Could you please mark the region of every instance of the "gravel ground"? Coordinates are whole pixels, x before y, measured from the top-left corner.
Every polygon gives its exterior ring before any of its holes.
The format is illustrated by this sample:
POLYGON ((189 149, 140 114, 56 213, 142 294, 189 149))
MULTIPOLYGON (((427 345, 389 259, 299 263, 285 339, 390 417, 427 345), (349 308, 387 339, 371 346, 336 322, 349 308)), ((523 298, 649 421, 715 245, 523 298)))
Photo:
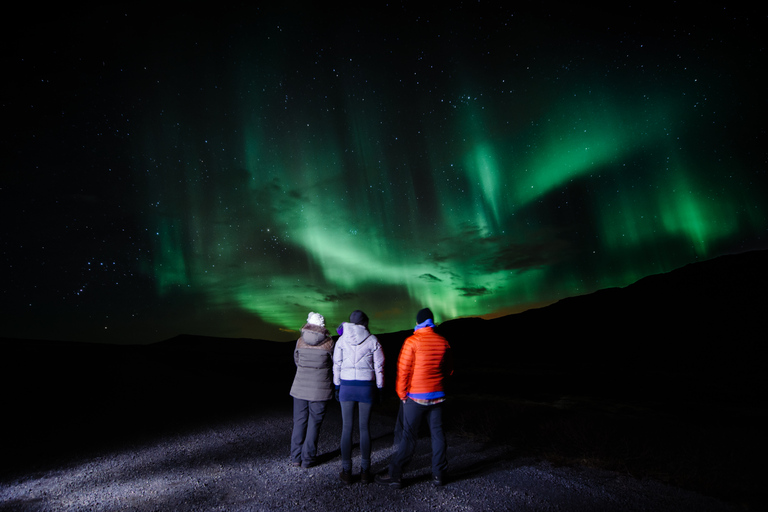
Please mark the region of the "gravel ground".
MULTIPOLYGON (((290 410, 279 408, 189 431, 169 433, 153 441, 63 462, 39 471, 6 477, 0 484, 0 511, 258 511, 262 510, 349 511, 375 510, 524 511, 682 511, 701 512, 737 510, 724 502, 652 481, 640 481, 624 474, 586 468, 556 468, 544 462, 516 457, 513 447, 489 446, 464 437, 449 436, 449 458, 452 478, 445 487, 435 488, 429 483, 429 441, 422 439, 401 491, 373 484, 344 486, 338 478, 340 463, 338 444, 341 421, 338 407, 331 407, 324 424, 320 442, 321 464, 309 469, 293 468, 287 463, 291 424, 290 410)), ((392 418, 374 413, 372 423, 374 471, 383 470, 392 452, 392 418)))

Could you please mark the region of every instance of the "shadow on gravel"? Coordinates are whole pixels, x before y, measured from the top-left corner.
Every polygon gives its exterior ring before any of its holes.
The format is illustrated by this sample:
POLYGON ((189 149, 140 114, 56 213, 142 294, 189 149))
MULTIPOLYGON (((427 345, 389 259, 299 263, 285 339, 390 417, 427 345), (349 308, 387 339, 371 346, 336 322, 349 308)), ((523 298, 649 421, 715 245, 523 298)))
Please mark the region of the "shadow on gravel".
MULTIPOLYGON (((554 365, 517 364, 506 369, 466 359, 458 366, 445 414, 445 424, 450 433, 484 444, 506 447, 509 457, 535 457, 559 465, 606 469, 640 478, 649 478, 751 507, 760 498, 759 469, 766 451, 762 433, 767 427, 764 408, 747 394, 737 396, 715 386, 728 376, 711 377, 632 373, 618 375, 592 367, 588 378, 554 365), (607 378, 613 384, 608 387, 598 385, 607 378)), ((93 458, 104 453, 130 451, 168 436, 177 436, 247 416, 253 417, 290 406, 287 394, 293 375, 292 344, 276 344, 265 354, 254 355, 185 351, 171 347, 49 346, 36 353, 20 343, 11 354, 16 372, 3 371, 2 384, 6 390, 8 442, 3 445, 1 478, 8 479, 93 458), (271 374, 252 371, 258 357, 271 374)), ((452 479, 460 481, 484 475, 507 458, 505 454, 464 466, 452 466, 452 479)), ((244 441, 242 447, 215 447, 209 456, 221 461, 238 455, 237 450, 257 449, 244 441)), ((398 403, 390 386, 388 399, 376 409, 394 425, 398 403)), ((341 455, 335 443, 320 456, 320 464, 331 463, 341 455)), ((374 446, 391 446, 393 435, 390 429, 374 438, 374 446)), ((430 478, 428 472, 413 483, 430 478)), ((389 352, 396 352, 396 344, 389 345, 389 352)), ((429 437, 423 424, 421 437, 429 437)))

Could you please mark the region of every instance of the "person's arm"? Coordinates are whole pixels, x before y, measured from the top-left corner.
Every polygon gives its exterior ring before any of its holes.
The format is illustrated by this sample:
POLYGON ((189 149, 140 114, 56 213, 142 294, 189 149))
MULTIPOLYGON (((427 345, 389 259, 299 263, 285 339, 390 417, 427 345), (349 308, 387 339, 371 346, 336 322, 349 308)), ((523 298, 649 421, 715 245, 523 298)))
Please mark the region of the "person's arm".
POLYGON ((398 358, 397 369, 396 391, 401 401, 405 401, 410 388, 413 372, 414 359, 415 355, 412 342, 409 337, 404 343, 398 358))
POLYGON ((374 368, 376 377, 376 384, 379 389, 384 388, 384 375, 385 357, 382 345, 377 340, 375 349, 373 355, 374 368))
POLYGON ((341 343, 337 341, 337 342, 334 348, 333 357, 333 382, 335 386, 340 386, 340 375, 341 365, 343 358, 343 351, 341 347, 341 343))

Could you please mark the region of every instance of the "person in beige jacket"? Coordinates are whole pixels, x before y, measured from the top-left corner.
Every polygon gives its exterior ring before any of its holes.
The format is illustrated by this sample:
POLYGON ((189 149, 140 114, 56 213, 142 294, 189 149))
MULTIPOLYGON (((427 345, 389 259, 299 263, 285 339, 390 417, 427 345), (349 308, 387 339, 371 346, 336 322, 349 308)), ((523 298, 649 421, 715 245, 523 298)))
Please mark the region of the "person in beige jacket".
POLYGON ((293 430, 291 440, 290 462, 294 466, 308 468, 316 464, 317 446, 320 430, 328 404, 334 395, 332 371, 332 356, 334 348, 334 342, 325 326, 324 316, 312 311, 308 316, 307 323, 301 328, 302 335, 298 340, 293 354, 296 367, 296 374, 290 392, 293 399, 293 430))

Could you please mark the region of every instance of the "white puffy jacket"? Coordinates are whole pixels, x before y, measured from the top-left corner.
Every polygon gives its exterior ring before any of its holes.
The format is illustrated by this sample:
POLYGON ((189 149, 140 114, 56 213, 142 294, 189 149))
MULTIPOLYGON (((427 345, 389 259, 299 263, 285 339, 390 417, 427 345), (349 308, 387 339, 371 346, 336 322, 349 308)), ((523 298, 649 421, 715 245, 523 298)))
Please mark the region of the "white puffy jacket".
POLYGON ((366 327, 362 325, 344 322, 342 334, 335 346, 333 356, 333 379, 336 386, 340 385, 340 380, 376 381, 376 386, 381 389, 384 385, 384 351, 376 337, 369 332, 366 327))

